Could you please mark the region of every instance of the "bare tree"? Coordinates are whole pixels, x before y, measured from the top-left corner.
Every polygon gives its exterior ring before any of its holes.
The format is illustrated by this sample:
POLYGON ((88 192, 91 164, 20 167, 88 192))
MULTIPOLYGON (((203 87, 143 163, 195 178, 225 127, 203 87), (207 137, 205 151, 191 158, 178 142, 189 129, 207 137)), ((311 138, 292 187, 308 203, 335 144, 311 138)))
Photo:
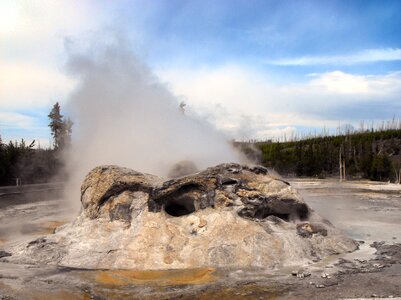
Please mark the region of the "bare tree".
POLYGON ((185 114, 185 110, 186 104, 184 101, 182 101, 179 106, 179 108, 182 114, 185 114))

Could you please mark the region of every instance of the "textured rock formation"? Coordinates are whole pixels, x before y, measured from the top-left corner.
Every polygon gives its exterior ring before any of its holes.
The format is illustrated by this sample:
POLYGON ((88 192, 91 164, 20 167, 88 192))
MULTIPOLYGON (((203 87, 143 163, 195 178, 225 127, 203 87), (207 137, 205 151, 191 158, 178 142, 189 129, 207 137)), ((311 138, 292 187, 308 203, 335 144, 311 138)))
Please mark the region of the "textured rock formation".
POLYGON ((287 182, 269 176, 268 170, 262 167, 249 167, 236 164, 223 164, 195 174, 166 181, 154 176, 115 166, 103 166, 95 168, 86 176, 81 189, 82 211, 74 222, 58 228, 55 234, 43 237, 24 245, 18 245, 9 250, 13 255, 6 260, 20 262, 56 264, 65 266, 90 268, 157 269, 190 268, 214 266, 219 267, 253 267, 274 268, 304 264, 333 254, 351 251, 357 249, 357 244, 337 231, 328 221, 324 220, 308 207, 299 195, 287 182))

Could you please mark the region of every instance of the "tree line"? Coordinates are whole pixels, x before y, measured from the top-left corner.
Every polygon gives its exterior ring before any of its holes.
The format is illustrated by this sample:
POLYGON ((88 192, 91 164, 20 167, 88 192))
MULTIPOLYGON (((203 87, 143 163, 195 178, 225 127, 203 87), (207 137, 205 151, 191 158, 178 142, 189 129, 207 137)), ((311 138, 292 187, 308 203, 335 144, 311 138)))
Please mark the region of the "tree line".
POLYGON ((10 141, 4 144, 0 136, 0 185, 10 185, 23 184, 44 183, 54 181, 64 180, 66 175, 63 159, 63 153, 70 146, 71 140, 73 122, 69 118, 65 118, 61 113, 61 109, 58 101, 52 108, 49 114, 49 125, 53 139, 53 146, 45 149, 37 147, 35 140, 28 144, 23 138, 21 141, 10 141))
POLYGON ((240 148, 249 156, 256 156, 264 166, 273 168, 283 175, 318 177, 337 176, 341 174, 343 179, 352 178, 364 178, 374 180, 400 182, 401 164, 401 129, 382 129, 359 132, 350 132, 335 136, 322 136, 287 142, 271 142, 241 143, 240 148))

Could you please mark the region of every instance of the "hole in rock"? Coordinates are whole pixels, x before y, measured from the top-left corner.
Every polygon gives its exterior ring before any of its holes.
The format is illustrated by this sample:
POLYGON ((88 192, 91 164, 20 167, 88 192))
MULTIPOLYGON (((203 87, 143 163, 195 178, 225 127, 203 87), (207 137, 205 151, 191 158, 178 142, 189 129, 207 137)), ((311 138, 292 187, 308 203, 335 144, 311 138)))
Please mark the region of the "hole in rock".
POLYGON ((238 181, 234 179, 228 178, 227 179, 223 179, 222 181, 222 185, 233 185, 238 183, 238 181))
POLYGON ((279 218, 287 222, 291 221, 290 220, 290 214, 286 214, 272 213, 273 214, 269 214, 271 215, 279 218))
POLYGON ((303 221, 309 219, 309 211, 308 207, 304 204, 299 204, 291 206, 280 206, 276 204, 275 207, 267 206, 248 208, 242 210, 237 213, 241 216, 258 219, 264 219, 270 216, 273 216, 287 222, 298 220, 303 221))
POLYGON ((287 222, 290 221, 290 214, 286 213, 279 213, 273 212, 268 209, 258 209, 255 213, 254 218, 260 219, 264 219, 268 217, 269 216, 274 216, 283 220, 287 222))
POLYGON ((301 221, 307 220, 309 216, 309 211, 307 207, 306 208, 306 204, 305 206, 300 206, 296 211, 296 213, 298 217, 301 221))
POLYGON ((179 216, 188 215, 195 211, 194 201, 190 198, 184 197, 186 198, 171 199, 167 201, 165 205, 165 209, 166 213, 172 216, 179 217, 179 216))

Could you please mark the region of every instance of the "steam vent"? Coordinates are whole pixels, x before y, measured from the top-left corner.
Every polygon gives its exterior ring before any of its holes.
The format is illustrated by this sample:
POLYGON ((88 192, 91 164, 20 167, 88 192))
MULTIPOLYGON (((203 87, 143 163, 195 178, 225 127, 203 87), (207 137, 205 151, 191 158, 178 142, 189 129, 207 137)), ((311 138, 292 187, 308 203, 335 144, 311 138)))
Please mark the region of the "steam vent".
POLYGON ((249 267, 280 268, 285 266, 306 264, 334 254, 352 251, 357 248, 357 244, 336 230, 330 222, 321 218, 305 203, 297 192, 286 181, 271 177, 266 168, 243 166, 231 163, 215 166, 198 173, 166 181, 154 176, 115 166, 98 166, 86 176, 81 189, 82 211, 74 222, 58 228, 55 233, 14 248, 7 261, 54 264, 71 267, 108 269, 113 268, 145 270, 208 267, 249 267))

